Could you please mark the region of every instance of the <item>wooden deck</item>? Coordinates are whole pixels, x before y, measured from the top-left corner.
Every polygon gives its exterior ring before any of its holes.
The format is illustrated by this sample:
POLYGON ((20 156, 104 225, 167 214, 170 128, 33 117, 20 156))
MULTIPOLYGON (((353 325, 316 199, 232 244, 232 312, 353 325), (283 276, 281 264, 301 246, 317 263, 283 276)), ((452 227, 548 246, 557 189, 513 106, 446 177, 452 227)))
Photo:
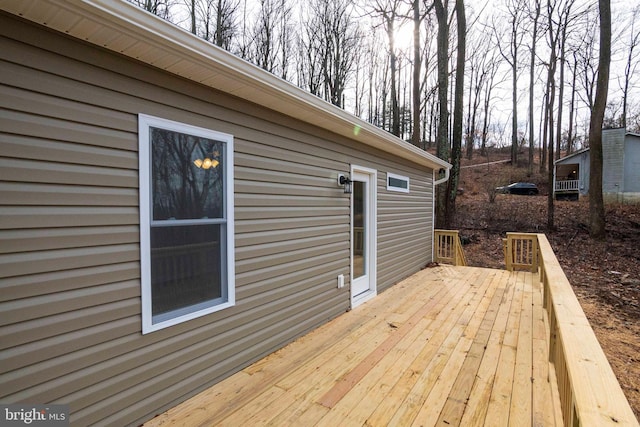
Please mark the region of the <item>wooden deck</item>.
POLYGON ((486 425, 549 426, 562 424, 558 395, 550 385, 545 321, 540 282, 537 274, 468 267, 441 266, 423 270, 363 305, 347 313, 148 422, 146 426, 174 425, 195 426, 249 426, 264 425, 333 426, 486 425))

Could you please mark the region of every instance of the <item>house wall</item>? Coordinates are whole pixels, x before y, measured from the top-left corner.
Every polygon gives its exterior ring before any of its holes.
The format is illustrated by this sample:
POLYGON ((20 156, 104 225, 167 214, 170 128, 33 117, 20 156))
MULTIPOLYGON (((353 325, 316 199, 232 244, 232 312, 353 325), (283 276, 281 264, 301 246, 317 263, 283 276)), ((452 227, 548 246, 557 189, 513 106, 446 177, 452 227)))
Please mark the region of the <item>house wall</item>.
POLYGON ((624 184, 625 188, 624 201, 626 203, 640 203, 640 136, 629 134, 627 134, 625 142, 624 163, 624 184))
POLYGON ((385 289, 431 261, 432 211, 432 171, 371 148, 364 149, 353 141, 102 50, 0 13, 0 296, 1 328, 0 401, 70 404, 72 425, 137 425, 224 378, 349 309, 349 288, 336 288, 337 274, 349 275, 349 199, 336 184, 337 172, 348 172, 351 164, 378 169, 378 292, 385 289), (231 134, 235 137, 236 306, 150 334, 141 335, 138 192, 137 113, 145 113, 231 134), (386 192, 386 171, 411 177, 410 194, 386 192))
POLYGON ((576 156, 579 166, 580 191, 579 191, 581 195, 588 195, 589 189, 590 163, 590 159, 589 152, 587 151, 576 156))
MULTIPOLYGON (((603 196, 605 203, 640 203, 640 136, 626 133, 625 129, 608 129, 603 131, 603 196)), ((579 178, 581 182, 580 196, 588 196, 589 188, 590 166, 590 151, 581 153, 556 162, 558 166, 562 165, 579 164, 579 178)))
POLYGON ((624 186, 624 160, 623 162, 624 151, 625 129, 607 129, 602 131, 603 157, 603 197, 606 202, 613 202, 618 201, 620 194, 625 191, 624 186))
MULTIPOLYGON (((580 181, 580 187, 579 192, 581 196, 588 194, 589 188, 590 159, 588 151, 575 155, 563 160, 558 161, 555 165, 578 165, 578 178, 580 181)), ((562 179, 564 178, 556 175, 555 179, 562 179)))

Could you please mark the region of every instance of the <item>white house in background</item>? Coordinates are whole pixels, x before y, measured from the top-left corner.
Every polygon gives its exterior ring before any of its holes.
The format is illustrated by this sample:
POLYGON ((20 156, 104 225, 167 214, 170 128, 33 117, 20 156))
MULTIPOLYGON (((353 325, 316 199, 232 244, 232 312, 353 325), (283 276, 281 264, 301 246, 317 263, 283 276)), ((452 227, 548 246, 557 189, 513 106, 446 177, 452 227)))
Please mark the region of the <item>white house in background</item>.
MULTIPOLYGON (((603 194, 606 203, 640 203, 640 134, 629 133, 623 128, 603 130, 602 142, 603 146, 603 194)), ((556 161, 554 173, 554 194, 556 199, 563 198, 577 199, 589 194, 590 158, 590 149, 586 148, 556 161)))

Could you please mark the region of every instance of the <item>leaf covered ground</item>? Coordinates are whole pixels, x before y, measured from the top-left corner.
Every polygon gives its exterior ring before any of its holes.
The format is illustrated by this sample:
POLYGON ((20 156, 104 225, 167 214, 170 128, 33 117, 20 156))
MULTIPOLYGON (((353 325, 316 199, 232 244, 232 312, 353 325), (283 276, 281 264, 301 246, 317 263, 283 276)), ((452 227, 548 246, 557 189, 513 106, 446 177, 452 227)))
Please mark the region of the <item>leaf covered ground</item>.
POLYGON ((540 232, 546 234, 601 344, 636 415, 640 420, 640 205, 610 205, 606 207, 607 235, 605 241, 594 241, 588 235, 588 201, 555 201, 554 230, 547 229, 546 176, 534 174, 527 177, 525 169, 503 164, 463 168, 459 182, 464 191, 457 199, 457 213, 453 229, 458 229, 465 242, 465 252, 470 265, 497 268, 504 268, 502 241, 508 231, 519 232, 540 232), (497 195, 493 203, 489 201, 490 189, 516 181, 536 182, 542 191, 540 196, 497 195))

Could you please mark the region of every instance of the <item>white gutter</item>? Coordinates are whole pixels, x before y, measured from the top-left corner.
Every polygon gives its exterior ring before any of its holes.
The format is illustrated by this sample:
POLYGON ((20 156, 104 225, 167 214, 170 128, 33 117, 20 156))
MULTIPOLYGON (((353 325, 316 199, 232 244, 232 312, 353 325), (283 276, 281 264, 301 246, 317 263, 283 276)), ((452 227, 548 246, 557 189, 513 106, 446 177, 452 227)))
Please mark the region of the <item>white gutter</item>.
MULTIPOLYGON (((445 182, 449 180, 450 174, 450 167, 448 167, 444 169, 445 171, 445 176, 442 178, 434 182, 434 186, 436 186, 445 182)), ((434 171, 434 175, 436 172, 437 171, 434 171)))

